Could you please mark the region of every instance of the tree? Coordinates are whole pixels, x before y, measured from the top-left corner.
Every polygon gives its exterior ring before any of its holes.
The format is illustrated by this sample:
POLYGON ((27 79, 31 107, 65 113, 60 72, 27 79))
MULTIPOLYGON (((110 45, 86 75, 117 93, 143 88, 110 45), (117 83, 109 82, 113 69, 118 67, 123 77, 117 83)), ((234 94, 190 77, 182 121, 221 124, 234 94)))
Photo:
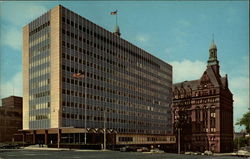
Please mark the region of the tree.
POLYGON ((247 133, 250 133, 250 111, 246 113, 245 113, 241 119, 235 124, 237 125, 244 125, 246 129, 247 133))
POLYGON ((239 148, 244 147, 247 145, 247 139, 245 137, 241 136, 242 137, 238 137, 234 139, 234 149, 238 149, 238 146, 240 147, 239 148), (239 146, 238 143, 238 141, 239 142, 239 146))

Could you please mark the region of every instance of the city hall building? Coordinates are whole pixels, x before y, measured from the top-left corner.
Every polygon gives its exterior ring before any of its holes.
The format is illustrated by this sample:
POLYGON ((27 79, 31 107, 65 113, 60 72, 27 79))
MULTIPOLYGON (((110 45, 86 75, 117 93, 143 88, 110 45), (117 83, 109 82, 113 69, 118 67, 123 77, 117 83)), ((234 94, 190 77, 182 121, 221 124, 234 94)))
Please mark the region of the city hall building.
POLYGON ((158 145, 175 143, 175 138, 172 134, 171 112, 172 94, 172 66, 125 40, 120 37, 119 27, 116 25, 114 34, 75 13, 59 5, 49 11, 23 27, 23 132, 25 134, 32 134, 34 143, 42 142, 46 144, 49 142, 72 143, 83 143, 87 144, 98 143, 103 143, 106 139, 107 145, 158 145))
POLYGON ((217 47, 214 42, 210 45, 209 54, 209 59, 207 63, 207 67, 200 79, 188 81, 173 84, 173 106, 172 110, 173 116, 173 123, 175 132, 180 138, 181 151, 197 151, 204 152, 206 149, 214 152, 233 152, 233 95, 229 89, 228 84, 228 78, 226 74, 223 78, 220 74, 220 69, 219 62, 217 59, 217 47))

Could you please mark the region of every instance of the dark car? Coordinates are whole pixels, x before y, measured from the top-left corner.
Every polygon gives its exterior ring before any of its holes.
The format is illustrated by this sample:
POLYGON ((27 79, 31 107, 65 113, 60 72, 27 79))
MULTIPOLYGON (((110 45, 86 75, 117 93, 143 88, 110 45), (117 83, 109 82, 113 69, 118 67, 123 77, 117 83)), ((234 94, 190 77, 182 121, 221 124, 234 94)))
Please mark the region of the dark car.
POLYGON ((120 148, 120 152, 136 152, 137 151, 137 147, 127 146, 120 148))
POLYGON ((0 148, 5 149, 19 149, 20 148, 19 145, 15 144, 14 145, 12 144, 7 144, 9 145, 4 145, 0 148))

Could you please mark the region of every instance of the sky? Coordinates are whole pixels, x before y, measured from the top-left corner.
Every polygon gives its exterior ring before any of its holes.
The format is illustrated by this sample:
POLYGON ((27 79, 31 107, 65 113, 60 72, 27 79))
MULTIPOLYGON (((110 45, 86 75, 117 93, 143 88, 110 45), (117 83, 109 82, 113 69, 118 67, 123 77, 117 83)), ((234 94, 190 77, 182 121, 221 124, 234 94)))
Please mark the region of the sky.
MULTIPOLYGON (((10 2, 4 1, 0 1, 0 98, 6 97, 12 95, 22 96, 22 27, 57 5, 60 4, 84 17, 110 31, 113 31, 115 26, 115 16, 110 15, 111 11, 118 10, 118 22, 121 33, 121 37, 170 64, 173 66, 173 83, 189 80, 195 80, 200 78, 206 68, 207 62, 209 55, 209 47, 212 41, 212 36, 214 33, 214 40, 217 46, 217 55, 220 62, 220 72, 222 76, 228 75, 229 81, 229 88, 233 94, 234 104, 234 122, 241 118, 244 113, 248 111, 249 103, 249 7, 248 1, 241 1, 43 1, 27 1, 23 2, 19 1, 14 1, 10 2)), ((235 130, 238 131, 243 127, 236 126, 235 130)))

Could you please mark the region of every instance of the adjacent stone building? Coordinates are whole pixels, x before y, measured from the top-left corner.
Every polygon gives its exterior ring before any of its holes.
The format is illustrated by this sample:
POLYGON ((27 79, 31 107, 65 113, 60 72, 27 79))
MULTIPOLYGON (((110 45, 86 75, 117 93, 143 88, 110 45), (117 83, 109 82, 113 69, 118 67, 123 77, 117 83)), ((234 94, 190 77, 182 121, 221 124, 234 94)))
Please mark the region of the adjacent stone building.
POLYGON ((12 96, 5 98, 2 99, 2 105, 0 108, 0 142, 10 142, 16 139, 17 140, 21 141, 22 137, 18 130, 22 129, 22 97, 12 96))
POLYGON ((219 62, 217 59, 217 48, 214 42, 213 42, 209 50, 209 59, 207 63, 207 67, 200 79, 173 84, 173 103, 172 107, 174 131, 177 135, 177 129, 180 128, 181 147, 181 151, 199 151, 204 152, 206 149, 214 152, 229 152, 233 150, 233 96, 228 87, 228 78, 226 74, 224 78, 220 74, 220 69, 219 62))

